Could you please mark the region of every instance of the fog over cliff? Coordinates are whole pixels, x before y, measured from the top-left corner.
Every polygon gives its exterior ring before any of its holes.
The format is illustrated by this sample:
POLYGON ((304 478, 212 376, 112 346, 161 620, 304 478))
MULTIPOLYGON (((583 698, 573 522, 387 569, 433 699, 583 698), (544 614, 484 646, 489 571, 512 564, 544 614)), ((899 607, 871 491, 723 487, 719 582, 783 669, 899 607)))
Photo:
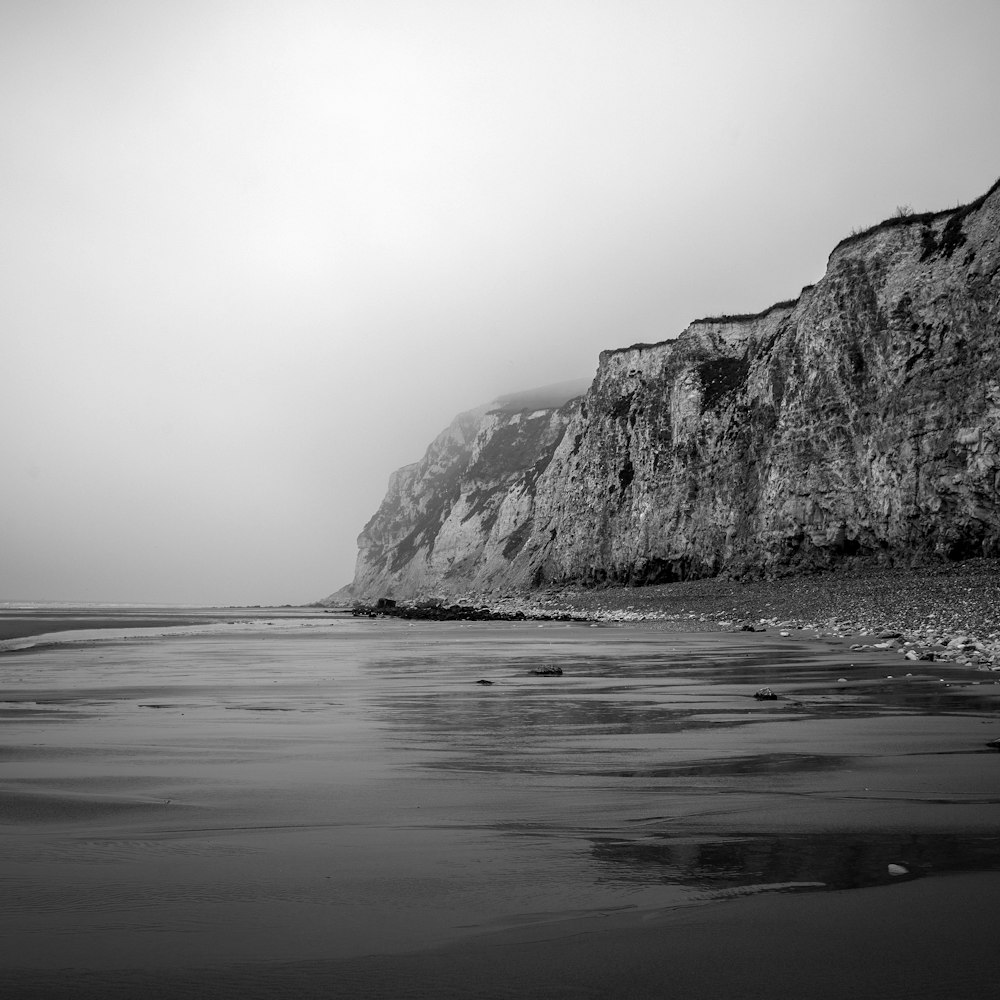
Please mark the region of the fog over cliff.
POLYGON ((822 278, 831 246, 905 203, 919 211, 963 203, 983 193, 1000 171, 1000 62, 994 57, 1000 10, 993 2, 753 3, 444 2, 284 3, 11 0, 0 7, 0 109, 3 113, 0 332, 0 598, 247 603, 310 600, 351 579, 358 533, 379 504, 392 471, 415 461, 454 415, 516 390, 595 375, 601 351, 674 337, 696 316, 755 311, 822 278))

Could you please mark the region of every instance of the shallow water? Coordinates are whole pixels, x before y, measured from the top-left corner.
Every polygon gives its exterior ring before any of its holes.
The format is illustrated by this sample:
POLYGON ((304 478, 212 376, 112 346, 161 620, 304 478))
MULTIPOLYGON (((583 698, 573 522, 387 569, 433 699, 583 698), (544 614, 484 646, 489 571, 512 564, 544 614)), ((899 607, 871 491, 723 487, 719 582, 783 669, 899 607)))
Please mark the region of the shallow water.
POLYGON ((216 626, 169 636, 99 637, 0 655, 0 927, 7 968, 187 968, 228 963, 327 960, 418 949, 504 928, 543 925, 578 915, 657 910, 747 893, 851 888, 889 882, 888 862, 905 863, 915 875, 1000 867, 998 759, 982 745, 1000 733, 992 693, 968 677, 932 675, 885 681, 897 661, 796 638, 535 624, 431 624, 341 619, 248 628, 216 626), (756 702, 751 694, 765 683, 781 693, 778 702, 756 702), (561 665, 562 677, 535 677, 532 668, 561 665))

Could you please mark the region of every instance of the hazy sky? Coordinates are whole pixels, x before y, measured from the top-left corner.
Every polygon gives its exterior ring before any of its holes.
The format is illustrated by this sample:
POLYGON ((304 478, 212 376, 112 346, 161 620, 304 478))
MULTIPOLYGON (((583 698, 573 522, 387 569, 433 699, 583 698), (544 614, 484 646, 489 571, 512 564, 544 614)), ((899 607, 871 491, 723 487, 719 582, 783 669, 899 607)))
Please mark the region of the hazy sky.
POLYGON ((600 349, 673 337, 698 315, 759 310, 822 276, 828 252, 851 228, 876 222, 903 204, 934 210, 979 196, 1000 174, 1000 3, 995 2, 530 0, 344 0, 2 0, 0 27, 0 599, 261 603, 315 600, 351 579, 358 533, 381 499, 390 471, 416 459, 455 413, 512 390, 593 374, 600 349))

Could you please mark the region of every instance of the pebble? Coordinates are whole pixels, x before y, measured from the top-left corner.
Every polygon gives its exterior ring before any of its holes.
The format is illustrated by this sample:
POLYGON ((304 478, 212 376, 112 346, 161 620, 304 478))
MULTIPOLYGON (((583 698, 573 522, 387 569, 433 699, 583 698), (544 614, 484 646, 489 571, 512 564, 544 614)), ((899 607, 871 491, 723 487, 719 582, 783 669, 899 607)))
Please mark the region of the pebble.
POLYGON ((803 577, 739 582, 717 578, 641 587, 589 588, 570 586, 498 598, 486 593, 475 598, 498 609, 551 612, 557 608, 592 623, 662 622, 666 629, 723 628, 762 631, 773 627, 789 638, 792 629, 810 629, 810 637, 858 637, 876 641, 852 644, 852 650, 887 651, 895 648, 907 659, 939 660, 986 671, 1000 671, 1000 559, 979 559, 956 563, 929 564, 919 569, 894 569, 875 565, 803 577))

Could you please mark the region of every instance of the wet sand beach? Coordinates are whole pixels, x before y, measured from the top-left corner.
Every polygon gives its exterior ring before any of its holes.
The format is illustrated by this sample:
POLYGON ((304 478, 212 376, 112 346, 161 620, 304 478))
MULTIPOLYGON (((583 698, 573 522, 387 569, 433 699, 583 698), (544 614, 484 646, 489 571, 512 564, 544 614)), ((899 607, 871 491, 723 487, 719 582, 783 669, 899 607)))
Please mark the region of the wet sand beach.
POLYGON ((315 618, 327 612, 310 608, 212 608, 112 607, 96 605, 35 606, 12 604, 0 607, 0 641, 71 631, 146 629, 168 629, 240 621, 258 621, 279 618, 315 618))
POLYGON ((808 637, 524 623, 442 625, 316 616, 313 620, 213 625, 172 635, 91 638, 0 653, 0 929, 4 996, 546 996, 994 996, 997 973, 991 915, 1000 899, 1000 756, 985 745, 1000 735, 1000 687, 982 671, 919 662, 808 637), (561 677, 535 676, 533 668, 560 665, 561 677), (763 684, 779 695, 771 702, 752 698, 763 684))

